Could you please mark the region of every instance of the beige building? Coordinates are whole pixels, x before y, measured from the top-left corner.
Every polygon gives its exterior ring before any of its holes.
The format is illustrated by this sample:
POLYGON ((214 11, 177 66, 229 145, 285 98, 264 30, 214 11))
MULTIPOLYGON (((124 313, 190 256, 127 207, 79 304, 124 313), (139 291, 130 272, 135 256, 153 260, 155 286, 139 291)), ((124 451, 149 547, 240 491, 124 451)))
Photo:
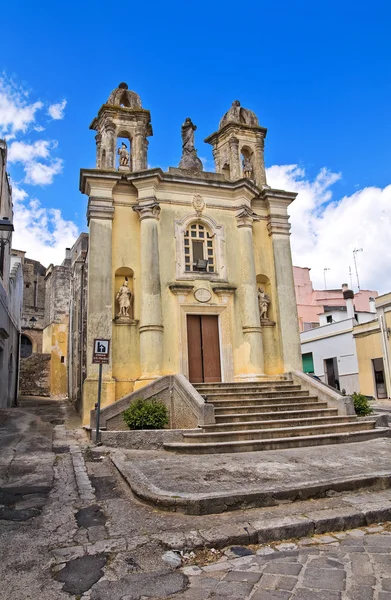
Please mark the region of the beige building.
POLYGON ((391 335, 391 292, 380 296, 375 299, 376 313, 376 318, 369 322, 354 327, 354 336, 356 344, 359 369, 359 375, 360 389, 361 393, 382 399, 391 397, 391 343, 390 339, 391 335))
POLYGON ((216 381, 251 381, 301 368, 301 354, 292 267, 287 208, 295 198, 295 193, 270 188, 265 181, 264 144, 267 130, 260 126, 254 113, 244 108, 236 101, 223 117, 217 131, 204 140, 213 146, 215 172, 204 172, 194 145, 195 125, 187 118, 182 127, 182 158, 178 168, 169 168, 168 172, 147 167, 148 139, 152 134, 149 110, 142 108, 140 97, 121 83, 98 112, 90 127, 96 131, 96 169, 81 169, 80 190, 88 196, 89 245, 88 258, 87 376, 83 388, 83 415, 86 423, 97 398, 98 366, 92 364, 93 338, 111 339, 110 364, 103 367, 102 407, 164 375, 182 373, 193 383, 216 381))

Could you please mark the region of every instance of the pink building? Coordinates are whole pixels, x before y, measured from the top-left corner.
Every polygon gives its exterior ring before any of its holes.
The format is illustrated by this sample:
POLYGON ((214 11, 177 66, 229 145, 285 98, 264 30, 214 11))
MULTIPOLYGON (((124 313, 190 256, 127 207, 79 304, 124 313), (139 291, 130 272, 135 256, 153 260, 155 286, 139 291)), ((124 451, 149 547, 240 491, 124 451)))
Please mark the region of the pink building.
MULTIPOLYGON (((300 331, 305 331, 319 326, 319 315, 329 311, 329 307, 339 307, 345 309, 346 306, 343 297, 342 289, 314 290, 312 284, 310 277, 310 268, 293 266, 293 270, 300 331)), ((378 291, 362 290, 354 294, 354 307, 356 312, 368 312, 370 307, 369 303, 370 299, 378 296, 378 291)))

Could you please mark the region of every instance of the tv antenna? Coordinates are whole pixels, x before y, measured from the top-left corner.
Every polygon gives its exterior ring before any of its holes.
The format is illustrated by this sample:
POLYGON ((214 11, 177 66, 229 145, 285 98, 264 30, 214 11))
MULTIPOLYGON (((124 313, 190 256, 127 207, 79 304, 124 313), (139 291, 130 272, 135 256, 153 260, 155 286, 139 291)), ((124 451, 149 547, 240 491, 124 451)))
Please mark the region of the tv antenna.
POLYGON ((356 258, 356 254, 359 252, 362 252, 363 250, 362 248, 356 249, 356 247, 353 251, 353 255, 355 267, 357 282, 358 287, 358 291, 360 291, 360 285, 358 271, 356 258))

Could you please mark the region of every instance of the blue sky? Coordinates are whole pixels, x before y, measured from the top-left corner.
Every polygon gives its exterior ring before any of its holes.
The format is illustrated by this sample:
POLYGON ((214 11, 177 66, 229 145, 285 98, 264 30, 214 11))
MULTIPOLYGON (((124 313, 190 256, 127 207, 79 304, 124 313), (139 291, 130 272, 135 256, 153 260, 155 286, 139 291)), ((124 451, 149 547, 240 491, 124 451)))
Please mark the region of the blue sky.
MULTIPOLYGON (((211 150, 202 140, 217 128, 219 120, 235 98, 256 112, 262 125, 268 128, 265 163, 274 170, 275 181, 311 195, 292 214, 292 226, 305 216, 309 243, 301 246, 292 239, 295 263, 312 267, 315 280, 323 279, 322 265, 333 268, 328 277, 334 285, 340 285, 343 272, 347 272, 351 247, 366 243, 361 259, 368 287, 374 286, 382 271, 373 273, 374 246, 364 239, 362 230, 350 235, 343 271, 337 267, 338 257, 323 248, 318 235, 328 235, 322 211, 331 200, 337 204, 370 187, 376 190, 367 202, 374 203, 387 190, 378 219, 390 223, 387 186, 391 183, 390 171, 391 157, 391 54, 389 29, 391 6, 388 2, 318 1, 204 2, 87 2, 59 4, 44 0, 38 3, 29 2, 9 3, 2 7, 2 57, 3 85, 14 84, 9 97, 23 89, 25 104, 43 103, 27 127, 8 140, 31 145, 39 141, 48 141, 51 155, 42 158, 45 164, 61 161, 51 183, 32 185, 34 178, 26 176, 26 162, 11 162, 10 169, 13 181, 27 193, 25 204, 37 197, 41 210, 60 209, 63 220, 74 222, 78 230, 86 230, 86 198, 78 192, 79 168, 95 166, 95 140, 88 126, 113 89, 122 80, 140 94, 144 107, 151 111, 154 136, 150 138, 149 163, 154 166, 176 166, 181 152, 180 125, 188 115, 197 126, 196 145, 200 156, 207 159, 207 168, 212 169, 211 150), (49 105, 67 101, 60 118, 52 119, 47 113, 49 105), (293 171, 286 170, 287 165, 297 165, 293 171)), ((45 243, 57 248, 63 238, 56 236, 45 243)), ((332 230, 333 219, 342 218, 338 212, 328 216, 332 230)), ((356 227, 345 215, 345 229, 356 227)), ((369 217, 364 208, 357 217, 369 217)), ((30 253, 39 249, 33 245, 30 253)))

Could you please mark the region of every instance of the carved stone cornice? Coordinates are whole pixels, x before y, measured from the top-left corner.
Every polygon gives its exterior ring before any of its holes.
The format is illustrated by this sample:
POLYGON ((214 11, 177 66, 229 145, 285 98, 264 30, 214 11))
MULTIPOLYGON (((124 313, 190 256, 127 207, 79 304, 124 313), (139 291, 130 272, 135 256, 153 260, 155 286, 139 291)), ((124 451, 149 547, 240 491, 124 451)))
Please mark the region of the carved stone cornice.
POLYGON ((171 292, 176 295, 183 295, 187 296, 194 288, 194 286, 192 285, 183 284, 179 283, 173 283, 168 286, 171 292))
POLYGON ((113 220, 114 214, 113 199, 110 197, 97 197, 91 196, 88 201, 87 214, 87 220, 89 224, 90 219, 100 219, 113 220))
POLYGON ((155 197, 150 199, 143 200, 143 201, 137 205, 133 206, 133 210, 138 213, 140 220, 141 221, 145 219, 152 219, 159 220, 161 208, 155 197))
POLYGON ((254 212, 249 206, 244 206, 240 208, 240 212, 236 214, 237 226, 238 228, 247 227, 252 228, 254 222, 260 221, 261 217, 254 212))
POLYGON ((268 230, 269 236, 276 234, 290 236, 290 232, 291 226, 289 222, 289 217, 282 215, 269 215, 268 218, 267 228, 268 230))

